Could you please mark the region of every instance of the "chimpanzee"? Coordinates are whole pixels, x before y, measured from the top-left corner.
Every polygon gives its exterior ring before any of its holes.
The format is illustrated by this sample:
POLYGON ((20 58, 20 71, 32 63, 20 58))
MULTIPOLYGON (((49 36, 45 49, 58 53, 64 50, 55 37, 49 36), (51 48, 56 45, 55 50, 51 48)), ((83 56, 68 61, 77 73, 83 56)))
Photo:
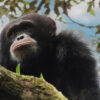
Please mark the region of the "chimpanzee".
POLYGON ((44 15, 37 14, 33 13, 35 14, 31 14, 25 15, 19 18, 12 21, 7 25, 6 26, 1 33, 1 45, 0 60, 0 64, 9 69, 10 70, 15 71, 15 66, 16 68, 17 63, 20 63, 21 69, 21 73, 26 75, 30 75, 39 76, 41 72, 42 73, 45 79, 52 84, 59 90, 67 97, 71 100, 100 100, 99 95, 99 90, 97 82, 96 62, 92 55, 90 50, 85 43, 84 43, 78 38, 74 35, 74 32, 64 31, 60 32, 57 36, 56 33, 56 25, 54 21, 50 18, 44 15))

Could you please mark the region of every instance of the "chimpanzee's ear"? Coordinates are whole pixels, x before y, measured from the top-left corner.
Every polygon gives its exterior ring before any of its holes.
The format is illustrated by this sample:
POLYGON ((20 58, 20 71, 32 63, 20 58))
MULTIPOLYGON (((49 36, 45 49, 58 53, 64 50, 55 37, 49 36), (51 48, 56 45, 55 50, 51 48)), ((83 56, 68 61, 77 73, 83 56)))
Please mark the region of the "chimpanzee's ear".
POLYGON ((51 35, 52 36, 56 35, 56 24, 54 20, 49 17, 50 24, 51 28, 50 26, 50 32, 49 32, 51 35))

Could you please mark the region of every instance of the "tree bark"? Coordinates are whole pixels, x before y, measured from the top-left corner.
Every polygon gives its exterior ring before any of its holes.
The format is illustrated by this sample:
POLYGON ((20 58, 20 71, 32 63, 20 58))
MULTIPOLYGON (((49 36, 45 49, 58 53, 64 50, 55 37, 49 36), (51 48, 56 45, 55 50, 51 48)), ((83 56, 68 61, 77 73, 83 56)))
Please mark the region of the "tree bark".
POLYGON ((60 92, 53 86, 47 82, 43 79, 32 76, 20 75, 17 74, 8 70, 1 66, 0 67, 0 100, 69 100, 63 96, 61 92, 60 92))

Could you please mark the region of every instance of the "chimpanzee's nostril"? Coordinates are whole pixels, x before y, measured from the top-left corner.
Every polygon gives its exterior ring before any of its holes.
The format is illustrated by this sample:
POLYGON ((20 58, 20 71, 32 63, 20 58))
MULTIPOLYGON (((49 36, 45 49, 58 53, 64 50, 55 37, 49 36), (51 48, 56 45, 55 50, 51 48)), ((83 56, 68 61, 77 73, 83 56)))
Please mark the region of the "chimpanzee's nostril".
POLYGON ((18 36, 17 40, 21 40, 25 37, 23 35, 19 37, 18 36))

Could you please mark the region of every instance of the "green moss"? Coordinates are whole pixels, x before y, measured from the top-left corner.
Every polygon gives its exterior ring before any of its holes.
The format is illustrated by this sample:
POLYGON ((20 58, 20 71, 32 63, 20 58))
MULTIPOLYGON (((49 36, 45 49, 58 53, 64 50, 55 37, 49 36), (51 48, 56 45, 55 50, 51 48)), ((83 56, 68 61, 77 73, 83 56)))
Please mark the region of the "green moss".
POLYGON ((6 84, 5 82, 5 91, 9 93, 10 90, 10 94, 13 94, 15 96, 19 96, 23 89, 23 87, 19 84, 15 82, 17 81, 15 81, 10 77, 6 77, 2 78, 3 82, 5 80, 6 84))

